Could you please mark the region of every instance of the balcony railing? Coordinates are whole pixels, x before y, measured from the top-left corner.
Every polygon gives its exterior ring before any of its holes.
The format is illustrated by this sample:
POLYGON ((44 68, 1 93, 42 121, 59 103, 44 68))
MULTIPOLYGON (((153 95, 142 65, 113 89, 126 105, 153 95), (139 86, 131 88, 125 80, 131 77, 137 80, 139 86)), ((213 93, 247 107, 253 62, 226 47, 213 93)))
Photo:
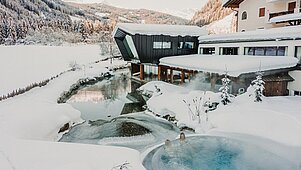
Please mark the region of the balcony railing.
MULTIPOLYGON (((274 17, 285 15, 289 14, 293 14, 294 12, 294 10, 290 10, 292 11, 284 11, 276 13, 270 13, 269 15, 269 19, 273 18, 274 17)), ((300 7, 299 12, 301 12, 301 8, 300 7)))

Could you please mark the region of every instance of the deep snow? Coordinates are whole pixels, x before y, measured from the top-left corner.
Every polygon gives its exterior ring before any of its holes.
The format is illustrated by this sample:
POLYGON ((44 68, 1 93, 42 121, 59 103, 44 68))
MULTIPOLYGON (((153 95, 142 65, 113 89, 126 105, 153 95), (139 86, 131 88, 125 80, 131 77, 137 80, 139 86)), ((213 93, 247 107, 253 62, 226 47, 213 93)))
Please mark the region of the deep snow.
POLYGON ((3 47, 5 52, 2 59, 6 63, 15 70, 10 72, 5 72, 8 66, 2 67, 1 72, 2 79, 7 79, 6 83, 7 87, 17 87, 14 82, 25 83, 35 80, 39 81, 46 76, 63 71, 68 67, 68 63, 73 56, 82 54, 77 61, 84 65, 81 69, 66 73, 51 81, 46 86, 39 88, 35 88, 26 93, 0 102, 0 169, 22 169, 26 170, 39 169, 99 169, 99 168, 110 169, 115 166, 128 162, 130 167, 134 169, 143 169, 139 156, 139 152, 125 148, 106 146, 96 146, 58 143, 54 142, 60 137, 59 130, 64 124, 68 123, 71 125, 81 122, 80 112, 76 110, 68 104, 57 104, 57 100, 61 93, 66 90, 79 79, 82 78, 98 76, 102 73, 108 71, 107 67, 127 64, 121 60, 114 60, 112 65, 107 61, 96 64, 92 62, 103 57, 98 55, 98 51, 96 47, 91 46, 63 47, 50 47, 20 46, 15 48, 25 50, 27 53, 20 57, 26 62, 13 65, 15 59, 14 55, 14 47, 3 47), (46 54, 45 58, 36 60, 43 62, 39 67, 37 63, 31 61, 38 52, 42 57, 43 49, 47 49, 50 54, 46 54), (66 59, 62 53, 60 57, 53 59, 51 54, 61 50, 69 54, 66 59), (27 69, 25 72, 34 74, 26 79, 22 73, 23 67, 27 69), (70 54, 70 50, 74 52, 70 54))

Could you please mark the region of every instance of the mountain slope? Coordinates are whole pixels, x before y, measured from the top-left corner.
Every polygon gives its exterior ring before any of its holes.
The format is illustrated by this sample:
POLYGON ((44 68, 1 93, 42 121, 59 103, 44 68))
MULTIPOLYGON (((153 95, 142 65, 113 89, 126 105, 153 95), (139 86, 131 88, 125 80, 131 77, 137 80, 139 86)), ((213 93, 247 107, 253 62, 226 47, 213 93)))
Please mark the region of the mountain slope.
POLYGON ((222 19, 226 16, 230 15, 233 11, 232 9, 222 7, 222 3, 221 0, 208 0, 207 4, 205 4, 201 10, 196 13, 190 22, 190 24, 202 26, 206 25, 218 20, 222 19))
POLYGON ((69 5, 83 10, 88 11, 104 18, 105 18, 119 22, 127 22, 140 23, 161 24, 187 24, 188 20, 178 17, 164 13, 159 12, 151 10, 143 9, 127 9, 115 7, 108 5, 104 3, 86 4, 68 3, 69 5))
POLYGON ((113 29, 115 22, 151 23, 162 24, 186 24, 188 21, 184 19, 166 14, 149 10, 131 10, 113 7, 103 4, 92 4, 86 5, 82 4, 66 3, 60 0, 0 0, 0 44, 5 44, 9 45, 23 43, 37 43, 58 45, 65 42, 74 43, 82 42, 93 43, 104 41, 107 41, 110 36, 110 31, 113 29))

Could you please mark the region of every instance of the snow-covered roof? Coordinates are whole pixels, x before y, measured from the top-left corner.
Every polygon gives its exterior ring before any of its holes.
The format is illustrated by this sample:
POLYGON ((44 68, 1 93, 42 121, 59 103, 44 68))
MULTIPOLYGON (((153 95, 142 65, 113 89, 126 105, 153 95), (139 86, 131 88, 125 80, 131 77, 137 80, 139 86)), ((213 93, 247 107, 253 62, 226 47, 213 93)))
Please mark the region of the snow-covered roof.
POLYGON ((301 20, 301 13, 292 13, 294 14, 289 14, 275 17, 271 18, 270 21, 272 23, 284 22, 289 21, 301 20))
POLYGON ((257 72, 261 67, 261 71, 265 71, 292 67, 296 66, 298 62, 297 58, 293 57, 283 56, 259 56, 237 55, 202 55, 197 54, 193 55, 189 55, 168 57, 160 59, 160 65, 167 65, 167 66, 183 68, 191 70, 195 70, 214 73, 223 74, 227 71, 229 75, 233 77, 237 77, 243 74, 257 72))
POLYGON ((300 35, 301 30, 301 26, 288 26, 290 27, 286 27, 267 29, 261 29, 253 31, 241 32, 219 35, 214 35, 200 36, 198 41, 202 44, 210 43, 214 43, 219 42, 217 43, 228 42, 246 42, 259 41, 274 40, 278 41, 279 40, 301 39, 301 33, 300 35))
POLYGON ((142 24, 124 23, 118 23, 115 28, 113 32, 114 36, 116 32, 119 28, 120 29, 128 33, 133 35, 137 34, 148 35, 161 35, 180 36, 194 36, 207 35, 208 33, 205 29, 197 26, 183 25, 176 25, 156 24, 142 24))

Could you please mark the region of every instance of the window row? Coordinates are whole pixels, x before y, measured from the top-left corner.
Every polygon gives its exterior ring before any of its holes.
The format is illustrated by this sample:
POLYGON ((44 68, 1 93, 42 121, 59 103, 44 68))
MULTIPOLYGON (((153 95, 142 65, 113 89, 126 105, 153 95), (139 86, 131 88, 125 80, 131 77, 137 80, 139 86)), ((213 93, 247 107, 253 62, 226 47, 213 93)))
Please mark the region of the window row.
MULTIPOLYGON (((287 47, 245 47, 244 50, 244 55, 248 55, 265 56, 284 56, 286 55, 287 47)), ((222 55, 238 55, 238 52, 239 48, 237 47, 221 47, 220 50, 219 54, 222 55)), ((217 53, 215 53, 215 49, 214 47, 211 47, 207 48, 201 48, 200 51, 201 54, 210 54, 212 55, 217 53)), ((299 55, 295 57, 297 57, 301 56, 301 47, 296 47, 296 55, 299 55), (300 50, 297 50, 298 49, 300 50)))
MULTIPOLYGON (((153 42, 153 48, 156 49, 171 49, 172 47, 172 42, 153 42)), ((194 42, 179 42, 178 45, 178 49, 193 49, 194 47, 194 42)))

